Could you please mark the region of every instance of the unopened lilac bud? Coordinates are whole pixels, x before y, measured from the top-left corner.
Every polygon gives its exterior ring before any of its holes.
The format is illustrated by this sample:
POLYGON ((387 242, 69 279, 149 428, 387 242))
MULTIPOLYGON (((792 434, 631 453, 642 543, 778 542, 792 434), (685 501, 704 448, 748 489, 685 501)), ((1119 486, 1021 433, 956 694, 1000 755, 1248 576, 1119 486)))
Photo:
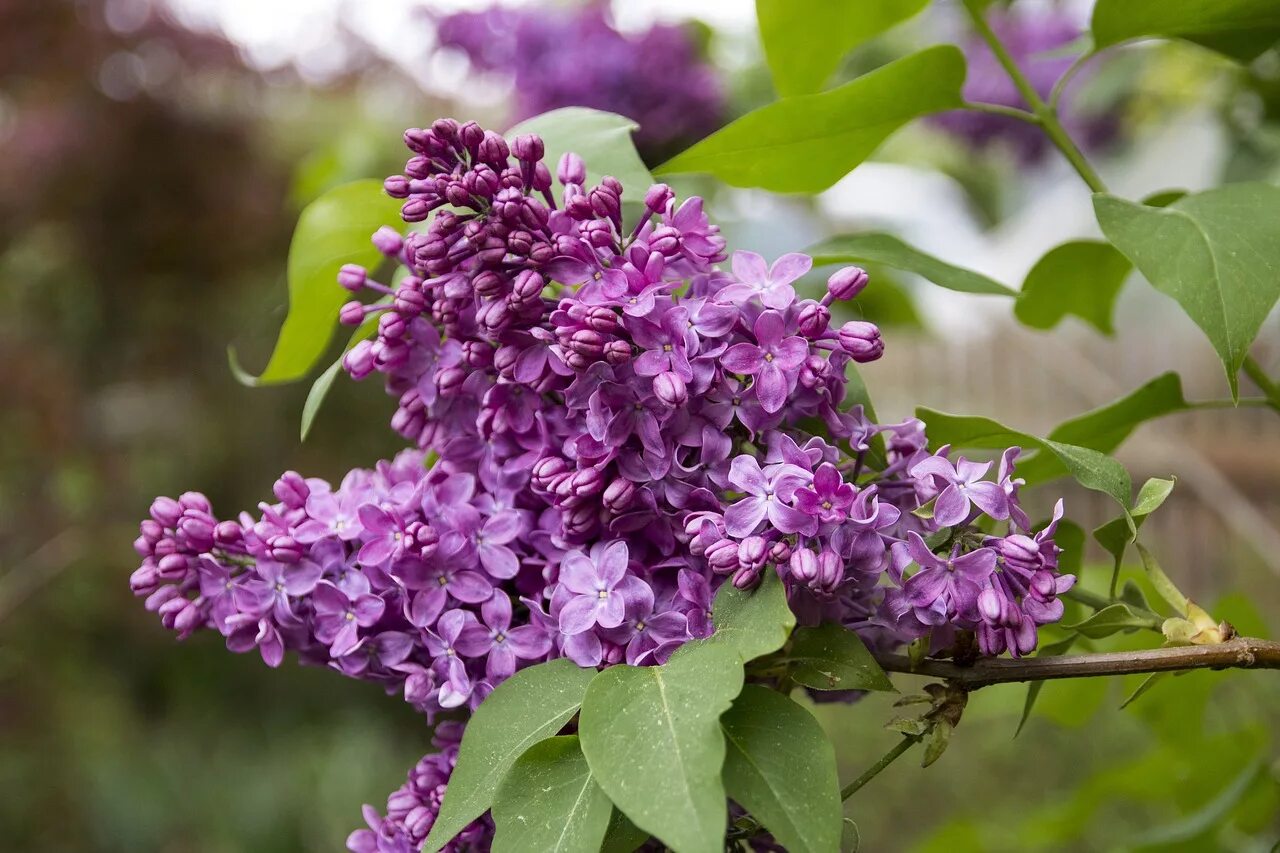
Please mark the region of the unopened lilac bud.
POLYGON ((649 241, 649 248, 653 251, 659 252, 666 257, 671 257, 677 254, 680 250, 681 234, 677 229, 664 225, 654 229, 649 241))
POLYGON ((440 369, 436 372, 435 381, 441 395, 446 397, 454 395, 460 391, 469 373, 460 367, 455 366, 440 369))
POLYGON ((526 302, 536 298, 541 294, 545 286, 545 280, 538 272, 531 270, 524 270, 514 278, 512 293, 522 302, 526 302))
POLYGON ((473 121, 469 121, 460 126, 458 136, 459 140, 467 151, 473 155, 477 152, 481 143, 485 137, 485 131, 479 124, 473 121))
POLYGON ((397 289, 393 303, 394 310, 405 317, 412 317, 422 313, 426 307, 426 299, 422 292, 410 283, 404 283, 397 289))
POLYGON ((731 582, 735 588, 744 590, 752 588, 757 585, 760 580, 762 567, 756 566, 751 567, 741 567, 734 574, 731 582))
POLYGON ((303 554, 303 546, 291 537, 286 535, 272 536, 268 541, 268 554, 271 559, 284 563, 294 563, 299 561, 303 554))
POLYGON ((574 497, 581 498, 588 497, 600 493, 604 487, 604 478, 599 468, 591 467, 577 471, 568 480, 568 487, 570 492, 574 497))
POLYGON ((494 364, 495 349, 487 343, 482 341, 467 341, 462 344, 462 358, 467 365, 475 369, 486 369, 494 364))
POLYGON ((849 321, 842 326, 838 332, 840 347, 852 357, 854 361, 862 363, 873 361, 879 358, 884 352, 884 345, 878 328, 875 324, 864 321, 849 321))
POLYGON ((613 513, 621 513, 629 507, 634 499, 637 489, 636 484, 629 480, 617 478, 604 490, 602 497, 602 504, 613 513))
POLYGON ((179 502, 169 497, 158 497, 153 502, 150 508, 151 517, 166 528, 174 528, 182 515, 183 508, 179 502))
POLYGON ((1013 567, 1029 572, 1035 571, 1044 565, 1044 560, 1038 543, 1030 537, 1020 534, 1015 534, 996 540, 987 540, 987 544, 992 544, 1006 563, 1013 567))
POLYGON ((477 157, 483 162, 496 168, 503 168, 507 165, 510 152, 509 146, 502 136, 492 131, 485 131, 482 140, 477 149, 477 157))
POLYGON ((739 544, 738 551, 739 564, 742 568, 759 570, 765 563, 768 554, 769 546, 766 540, 762 536, 754 535, 746 538, 739 544))
POLYGON ((515 137, 510 148, 517 159, 527 162, 541 161, 545 153, 545 147, 542 138, 535 134, 526 134, 515 137))
POLYGON ((572 152, 566 152, 559 160, 557 171, 559 182, 563 185, 583 185, 586 179, 586 165, 580 156, 572 152))
POLYGON ((343 368, 354 379, 359 380, 364 378, 374 371, 376 366, 375 362, 372 341, 364 340, 359 342, 343 356, 343 368))
POLYGON ((148 595, 156 589, 158 582, 156 566, 148 563, 144 563, 130 575, 130 590, 136 595, 148 595))
POLYGON ((210 549, 213 545, 214 525, 209 518, 197 515, 185 515, 178 523, 178 529, 188 541, 195 550, 202 551, 210 549))
MULTIPOLYGON (((449 185, 445 191, 444 196, 448 202, 456 207, 470 207, 472 200, 472 193, 463 182, 454 182, 449 185)), ((408 205, 401 211, 404 218, 408 219, 407 213, 408 205)))
POLYGON ((550 456, 537 460, 532 469, 532 477, 534 485, 542 489, 547 489, 554 479, 569 471, 569 466, 566 460, 557 456, 550 456))
POLYGON ((606 174, 601 181, 601 186, 609 191, 614 195, 619 197, 623 194, 624 188, 620 181, 614 177, 606 174))
POLYGON ((607 341, 600 333, 587 329, 578 329, 571 334, 568 345, 572 350, 588 358, 600 358, 604 353, 604 348, 607 341))
POLYGON ((199 626, 204 619, 204 615, 200 608, 193 603, 188 603, 173 616, 172 628, 182 634, 187 634, 199 626))
POLYGON ((550 171, 544 162, 539 161, 535 164, 533 169, 531 185, 531 189, 538 192, 543 192, 549 190, 552 184, 552 179, 550 171))
POLYGON ((405 202, 401 208, 401 218, 407 222, 419 222, 427 219, 430 214, 432 207, 427 201, 421 198, 412 198, 405 202))
POLYGON ((851 266, 840 269, 828 278, 828 293, 833 300, 847 300, 852 299, 859 295, 868 283, 868 276, 865 270, 855 266, 851 266))
POLYGON ((713 572, 720 574, 726 574, 737 569, 739 565, 738 556, 738 545, 732 539, 721 539, 707 547, 704 556, 713 572))
POLYGON ((386 312, 379 318, 378 327, 378 333, 385 342, 403 337, 407 330, 407 326, 402 316, 394 312, 386 312))
POLYGON ((429 558, 435 551, 439 540, 439 536, 432 526, 424 522, 416 521, 409 524, 405 529, 403 541, 405 551, 422 558, 429 558))
POLYGON ((285 507, 292 509, 301 508, 305 503, 307 498, 310 494, 310 488, 302 476, 294 471, 287 471, 273 484, 273 492, 285 507))
POLYGON ((644 202, 647 209, 654 213, 662 213, 665 209, 670 200, 674 197, 674 192, 670 186, 662 183, 652 185, 646 193, 644 202))
POLYGON ((401 252, 404 242, 402 237, 395 229, 388 226, 381 226, 372 236, 372 243, 378 251, 387 256, 394 257, 401 252))
POLYGON ((803 387, 811 389, 816 388, 825 381, 830 371, 830 364, 828 360, 818 355, 813 355, 806 358, 802 364, 799 376, 799 382, 803 387))
POLYGON ((687 386, 683 379, 672 371, 663 371, 655 376, 653 382, 654 393, 663 404, 672 408, 684 406, 688 400, 687 386))
POLYGON ((588 197, 593 211, 599 217, 615 219, 620 215, 621 203, 619 196, 611 191, 603 187, 598 187, 591 190, 588 197))
POLYGON ((802 547, 794 550, 791 555, 789 564, 790 574, 797 582, 807 585, 813 581, 818 575, 818 555, 811 549, 802 547))
POLYGON ((351 326, 359 326, 364 320, 366 313, 364 304, 357 300, 346 302, 340 309, 339 314, 339 321, 342 325, 351 326))
POLYGON ((839 554, 829 549, 823 549, 818 555, 817 561, 818 565, 817 576, 809 585, 811 590, 820 595, 832 595, 843 580, 844 572, 844 566, 843 561, 839 554))
POLYGON ((770 548, 768 557, 768 561, 777 565, 785 564, 789 562, 792 552, 791 544, 784 540, 779 540, 774 542, 770 548))
POLYGON ((409 179, 402 175, 395 175, 387 177, 384 181, 384 190, 388 196, 398 199, 404 199, 408 197, 409 193, 409 179))
POLYGON ((806 300, 801 303, 798 321, 799 332, 810 339, 817 338, 827 331, 831 316, 828 308, 813 300, 806 300))
POLYGON ((497 273, 491 270, 484 270, 475 275, 471 283, 476 294, 485 299, 492 299, 501 296, 505 280, 497 273))
POLYGON ((617 366, 626 362, 631 359, 632 351, 631 346, 623 340, 612 340, 604 347, 604 359, 611 365, 617 366))
POLYGON ((170 554, 161 558, 155 565, 155 574, 159 579, 170 581, 181 579, 191 567, 191 562, 187 557, 177 554, 170 554))
POLYGON ((442 140, 447 142, 451 142, 458 138, 459 123, 455 120, 451 118, 439 118, 432 123, 431 129, 434 134, 442 140))
POLYGON ((244 531, 239 522, 228 520, 218 523, 214 530, 214 536, 215 544, 223 548, 234 547, 243 541, 244 531))

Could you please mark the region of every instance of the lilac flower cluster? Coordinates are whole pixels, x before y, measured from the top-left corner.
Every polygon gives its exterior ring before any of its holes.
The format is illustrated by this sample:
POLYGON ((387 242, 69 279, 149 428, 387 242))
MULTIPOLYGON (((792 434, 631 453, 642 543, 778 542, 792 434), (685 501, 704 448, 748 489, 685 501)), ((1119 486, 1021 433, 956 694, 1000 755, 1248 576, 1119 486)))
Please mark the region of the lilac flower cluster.
POLYGON ((636 138, 642 150, 658 157, 716 129, 722 123, 725 96, 714 68, 703 59, 689 29, 660 23, 638 34, 621 34, 608 20, 606 3, 594 2, 574 8, 542 3, 520 8, 498 6, 448 15, 438 21, 437 38, 441 46, 462 51, 474 68, 503 75, 512 80, 515 118, 520 119, 565 106, 584 106, 618 113, 634 119, 641 126, 636 138))
MULTIPOLYGON (((1083 34, 1077 22, 1063 11, 1051 9, 993 12, 989 22, 1037 93, 1045 99, 1076 57, 1064 51, 1083 34)), ((933 116, 928 120, 977 149, 1000 145, 1012 151, 1023 164, 1040 160, 1050 148, 1047 138, 1039 128, 1015 118, 972 111, 951 111, 933 116)), ((1025 109, 1029 107, 986 43, 973 35, 962 44, 968 69, 964 91, 966 101, 1025 109)), ((1114 138, 1118 129, 1114 114, 1088 108, 1078 96, 1088 77, 1088 73, 1075 76, 1068 84, 1059 110, 1065 127, 1087 148, 1101 148, 1114 138)))
MULTIPOLYGON (((376 316, 376 335, 349 350, 343 364, 356 379, 380 372, 398 405, 390 424, 416 446, 371 470, 355 469, 337 486, 288 471, 257 515, 219 521, 201 494, 157 499, 135 545, 143 560, 131 585, 181 637, 203 627, 221 633, 232 651, 256 650, 273 667, 292 649, 302 660, 385 685, 433 719, 475 708, 494 687, 522 666, 565 655, 583 666, 662 663, 681 643, 712 633, 711 598, 720 583, 753 588, 767 571, 777 571, 801 623, 836 622, 889 649, 926 636, 937 651, 971 631, 984 654, 1025 654, 1035 647, 1037 626, 1059 619, 1072 576, 1057 574, 1056 520, 1037 532, 1019 504, 1013 447, 994 465, 929 452, 920 420, 878 426, 846 398, 846 371, 884 352, 877 327, 857 320, 833 329, 830 306, 861 293, 868 275, 854 266, 834 272, 821 299, 801 298, 794 285, 813 265, 807 255, 787 254, 770 264, 751 252, 735 252, 724 271, 725 243, 695 197, 680 203, 664 184, 648 188, 637 221, 624 223, 621 186, 611 178, 587 187, 583 161, 568 153, 557 164, 558 195, 537 136, 507 140, 474 124, 443 120, 404 135, 413 157, 385 189, 403 201, 404 220, 428 224, 404 237, 387 227, 372 239, 398 270, 392 288, 361 267, 344 267, 340 284, 378 299, 344 305, 341 319, 352 325, 376 316)), ((370 830, 352 835, 351 848, 360 852, 414 850, 429 829, 452 758, 428 755, 370 830)))

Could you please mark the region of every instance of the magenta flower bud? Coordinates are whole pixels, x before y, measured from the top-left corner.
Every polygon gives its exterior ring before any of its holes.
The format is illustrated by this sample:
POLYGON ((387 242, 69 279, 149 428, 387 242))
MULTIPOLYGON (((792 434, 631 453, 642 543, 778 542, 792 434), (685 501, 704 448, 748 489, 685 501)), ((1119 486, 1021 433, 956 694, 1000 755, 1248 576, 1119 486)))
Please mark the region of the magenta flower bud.
POLYGON ((557 171, 559 182, 563 185, 583 185, 586 179, 586 165, 580 156, 572 152, 566 152, 559 160, 557 171))
POLYGON ((446 142, 452 142, 457 139, 458 135, 459 125, 457 121, 451 118, 439 118, 432 123, 431 130, 438 138, 446 142))
POLYGON ((817 576, 809 585, 812 591, 820 595, 828 596, 833 594, 843 580, 844 570, 843 561, 839 554, 829 549, 824 549, 817 556, 817 576))
POLYGON ((557 456, 547 456, 537 461, 532 468, 532 478, 535 485, 545 490, 553 479, 569 471, 569 466, 566 460, 557 456))
POLYGON ((688 402, 688 395, 686 383, 675 373, 671 371, 663 371, 655 376, 653 382, 653 392, 663 404, 672 408, 683 406, 688 402))
POLYGON ((746 538, 738 545, 738 560, 741 568, 758 570, 764 566, 768 555, 769 545, 763 536, 754 535, 746 538))
POLYGON ((214 539, 217 546, 224 548, 236 546, 242 542, 244 530, 237 521, 227 520, 216 525, 214 531, 214 539))
POLYGON ((628 508, 634 499, 637 489, 636 485, 632 481, 621 478, 617 478, 605 489, 602 498, 602 503, 607 509, 616 514, 622 512, 628 508))
POLYGON ((428 153, 429 149, 431 136, 429 131, 421 128, 407 128, 403 134, 403 140, 406 146, 411 150, 418 153, 428 153))
POLYGON ((597 359, 602 356, 607 342, 603 335, 589 329, 580 329, 573 332, 570 337, 568 343, 569 348, 585 357, 597 359))
POLYGON ((141 537, 147 541, 151 546, 164 537, 164 533, 163 528, 160 523, 153 519, 148 518, 141 522, 140 527, 140 531, 141 537))
POLYGON ((615 219, 620 216, 621 204, 619 195, 603 187, 595 187, 589 194, 589 200, 593 211, 597 216, 611 219, 615 219))
POLYGON ((527 302, 540 296, 545 286, 545 280, 538 272, 531 270, 524 270, 515 277, 512 293, 522 302, 527 302))
POLYGON ((812 549, 801 547, 795 549, 791 554, 789 566, 791 575, 797 582, 808 585, 818 576, 819 568, 818 556, 812 549))
POLYGON ((726 574, 737 569, 739 565, 738 552, 738 544, 732 540, 725 538, 717 541, 707 547, 704 556, 712 570, 718 574, 726 574))
POLYGON ((268 547, 268 555, 271 559, 284 563, 296 563, 303 557, 303 546, 291 537, 287 535, 278 535, 270 538, 267 543, 268 547))
POLYGON ((876 360, 883 354, 884 346, 878 327, 872 323, 864 321, 848 321, 840 328, 838 335, 841 348, 857 362, 863 363, 876 360))
POLYGON ((397 231, 389 226, 382 226, 371 236, 372 243, 379 252, 390 257, 397 256, 402 250, 404 243, 403 239, 397 231))
POLYGON ((662 213, 674 196, 674 192, 670 186, 663 183, 659 183, 651 186, 646 193, 644 201, 646 208, 653 213, 662 213))
POLYGON ((196 551, 206 551, 213 547, 214 524, 207 518, 200 516, 184 516, 178 523, 178 529, 196 551))
POLYGON ((622 340, 613 340, 608 342, 604 349, 604 359, 611 365, 617 366, 630 360, 632 353, 631 345, 622 340))
POLYGON ((599 512, 598 508, 587 504, 563 512, 561 522, 567 535, 577 538, 584 538, 593 532, 598 526, 598 518, 599 512))
POLYGON ((476 294, 485 299, 492 299, 501 295, 504 288, 504 279, 497 273, 491 270, 485 270, 475 275, 471 282, 476 294))
POLYGON ((484 302, 477 311, 476 319, 490 331, 496 331, 501 329, 510 322, 510 314, 505 302, 501 301, 484 302))
POLYGON ((815 339, 826 333, 829 324, 831 315, 827 307, 813 300, 805 300, 801 303, 798 319, 799 330, 806 338, 815 339))
POLYGON ((486 369, 494 364, 495 349, 487 343, 482 341, 468 341, 462 344, 462 358, 464 363, 475 369, 486 369))
POLYGON ((774 542, 770 548, 768 559, 769 562, 779 565, 788 563, 791 557, 792 551, 790 544, 785 540, 779 540, 774 542))
POLYGON ((375 364, 372 341, 364 340, 359 342, 343 356, 343 369, 354 379, 359 380, 365 378, 375 370, 375 364))
POLYGON ((174 581, 182 578, 191 567, 191 562, 187 557, 177 554, 170 554, 161 558, 155 565, 155 573, 158 578, 167 581, 174 581))
POLYGON ((590 467, 578 471, 568 478, 568 487, 570 492, 574 497, 581 498, 588 497, 600 493, 604 487, 604 478, 600 468, 590 467))
POLYGON ((395 175, 387 177, 384 181, 384 190, 388 196, 398 199, 404 199, 408 197, 409 193, 409 179, 402 175, 395 175))
POLYGON ((842 301, 852 299, 859 295, 868 283, 868 276, 865 270, 855 266, 851 266, 840 269, 828 278, 828 293, 831 299, 842 301))
POLYGON ((485 131, 479 124, 473 121, 469 121, 460 126, 458 137, 465 149, 474 156, 485 137, 485 131))
POLYGON ((679 231, 672 227, 664 225, 654 229, 649 241, 649 248, 667 257, 672 257, 680 252, 681 236, 679 231))
POLYGON ((979 594, 977 602, 978 609, 984 620, 995 625, 1009 625, 1013 616, 1008 600, 989 585, 979 594))
POLYGON ((452 396, 460 391, 467 377, 468 373, 462 367, 453 367, 443 368, 437 371, 434 378, 439 392, 442 396, 452 396))
POLYGON ((342 325, 351 326, 358 326, 364 321, 365 315, 365 308, 364 304, 357 300, 346 302, 340 309, 339 314, 339 321, 342 325))
POLYGON ((733 576, 731 581, 734 587, 743 590, 753 588, 760 580, 762 567, 742 567, 737 570, 733 576))
POLYGON ((481 161, 496 168, 505 168, 508 164, 508 159, 510 155, 510 150, 508 144, 502 136, 492 131, 484 131, 482 139, 477 148, 476 155, 481 161))
POLYGON ((158 497, 153 502, 150 508, 150 516, 165 528, 174 528, 182 516, 183 508, 179 502, 171 498, 165 497, 158 497))
POLYGON ((993 544, 997 551, 1008 565, 1028 572, 1032 572, 1042 567, 1044 562, 1039 545, 1033 538, 1020 534, 1014 534, 1001 539, 987 540, 987 544, 993 544))
POLYGON ((130 589, 136 595, 148 595, 156 589, 158 582, 156 566, 144 563, 130 575, 130 589))
POLYGON ((623 193, 624 189, 621 183, 614 177, 606 174, 601 181, 601 186, 610 191, 615 196, 620 197, 623 193))
MULTIPOLYGON (((444 197, 448 202, 456 207, 470 207, 472 200, 472 193, 462 181, 456 181, 448 185, 444 193, 444 197)), ((407 213, 408 205, 402 211, 402 217, 409 221, 407 213)))
POLYGON ((212 507, 207 497, 202 493, 194 491, 186 491, 179 495, 178 502, 185 511, 197 513, 205 515, 212 521, 211 513, 212 507))
POLYGON ((541 160, 545 153, 545 147, 542 138, 535 134, 526 134, 515 137, 510 148, 518 160, 530 163, 541 160))
POLYGON ((580 232, 594 248, 606 248, 612 246, 614 239, 613 229, 610 223, 600 220, 595 220, 584 223, 580 228, 580 232))
POLYGON ((803 387, 811 389, 818 387, 826 380, 830 372, 830 365, 827 359, 814 355, 806 358, 802 364, 799 376, 799 382, 803 387))
POLYGON ((205 618, 202 610, 193 603, 188 603, 174 615, 172 625, 173 629, 183 634, 187 634, 199 626, 205 618))
POLYGON ((532 176, 531 187, 535 192, 544 192, 550 189, 552 182, 552 177, 550 171, 544 162, 538 162, 534 164, 532 176))
POLYGON ((1031 579, 1030 586, 1033 593, 1046 601, 1056 594, 1056 579, 1052 571, 1042 569, 1034 573, 1031 579))
POLYGON ((492 360, 493 367, 499 374, 510 377, 517 361, 523 351, 522 347, 512 344, 499 347, 494 353, 492 360))
POLYGON ((401 339, 407 330, 407 326, 402 316, 394 312, 386 312, 379 318, 378 327, 379 335, 386 340, 401 339))
POLYGON ((302 508, 310 494, 310 488, 301 475, 294 471, 287 471, 277 479, 273 486, 273 492, 283 505, 290 509, 302 508))
POLYGON ((411 523, 405 528, 403 543, 406 552, 424 558, 430 557, 435 551, 439 541, 439 537, 436 531, 427 523, 416 521, 411 523))

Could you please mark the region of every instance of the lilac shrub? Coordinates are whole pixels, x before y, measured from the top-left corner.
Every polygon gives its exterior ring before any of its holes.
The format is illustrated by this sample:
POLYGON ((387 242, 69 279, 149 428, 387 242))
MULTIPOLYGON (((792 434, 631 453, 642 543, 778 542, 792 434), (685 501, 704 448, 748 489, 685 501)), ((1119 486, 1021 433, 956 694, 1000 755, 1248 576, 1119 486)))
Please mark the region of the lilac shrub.
MULTIPOLYGON (((343 322, 374 324, 377 332, 348 351, 343 366, 357 380, 379 373, 397 404, 390 426, 413 445, 391 460, 349 472, 337 486, 287 471, 255 513, 221 520, 199 493, 156 499, 135 545, 142 558, 132 589, 182 638, 202 628, 219 632, 233 652, 256 651, 273 667, 288 652, 351 677, 378 682, 435 721, 463 717, 518 668, 561 656, 587 667, 662 664, 683 642, 712 634, 711 597, 724 582, 747 590, 775 571, 802 626, 838 622, 883 651, 926 637, 933 652, 949 650, 961 632, 973 633, 981 653, 1023 655, 1036 648, 1037 627, 1061 618, 1060 596, 1075 580, 1057 572, 1056 520, 1037 531, 1019 505, 1015 447, 994 464, 929 452, 920 420, 877 425, 847 393, 850 366, 878 358, 885 347, 874 324, 855 322, 832 328, 830 306, 863 290, 868 276, 856 267, 835 271, 821 299, 802 298, 792 286, 813 264, 807 255, 787 254, 771 263, 748 251, 726 257, 725 242, 696 197, 680 201, 665 184, 648 188, 637 222, 623 223, 622 187, 611 178, 587 187, 582 159, 567 153, 557 165, 558 195, 536 135, 507 140, 472 123, 442 120, 404 135, 413 156, 385 185, 408 221, 428 223, 404 236, 383 228, 373 242, 400 270, 391 287, 360 266, 343 268, 341 286, 377 299, 343 306, 343 322)), ((359 852, 417 850, 432 825, 456 750, 457 725, 440 722, 441 753, 425 757, 387 807, 348 843, 359 852)), ((492 825, 474 823, 453 847, 483 846, 492 825)))
POLYGON ((657 24, 637 34, 622 34, 608 21, 606 4, 593 2, 581 7, 557 7, 543 2, 522 9, 496 6, 480 11, 459 12, 439 19, 436 36, 441 46, 461 51, 475 69, 502 75, 511 79, 514 117, 519 120, 565 106, 589 107, 625 115, 640 124, 636 140, 644 152, 668 151, 703 136, 722 125, 726 98, 716 70, 704 60, 690 31, 681 25, 657 24))

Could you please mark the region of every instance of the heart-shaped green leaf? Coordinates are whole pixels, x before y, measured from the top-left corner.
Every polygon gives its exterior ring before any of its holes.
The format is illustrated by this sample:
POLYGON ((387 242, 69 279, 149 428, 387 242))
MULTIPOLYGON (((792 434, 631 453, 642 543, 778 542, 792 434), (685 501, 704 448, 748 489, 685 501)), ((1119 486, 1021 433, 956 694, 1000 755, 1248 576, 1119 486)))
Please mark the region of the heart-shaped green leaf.
POLYGON ((725 759, 725 740, 718 720, 743 687, 743 669, 740 654, 731 644, 694 641, 681 648, 665 665, 648 667, 617 665, 601 671, 586 691, 579 723, 581 745, 596 782, 635 825, 653 835, 679 853, 722 853, 728 813, 720 771, 725 759))
POLYGON ((818 690, 862 690, 891 691, 895 690, 891 681, 855 632, 833 623, 825 623, 819 626, 802 628, 795 632, 787 658, 793 665, 789 673, 796 683, 818 690))
POLYGON ((811 713, 784 695, 761 685, 747 685, 721 721, 728 750, 722 773, 727 794, 764 825, 786 850, 824 853, 838 849, 842 832, 842 812, 834 748, 811 713))
POLYGON ((1053 329, 1066 315, 1076 315, 1108 336, 1114 333, 1112 318, 1115 301, 1132 267, 1131 263, 1110 244, 1099 241, 1078 240, 1057 246, 1041 258, 1027 275, 1014 307, 1015 317, 1025 325, 1039 329, 1053 329))
POLYGON ((960 107, 966 66, 959 49, 948 45, 929 48, 895 61, 830 91, 782 99, 745 115, 668 161, 655 171, 659 174, 706 172, 733 186, 762 188, 779 192, 818 192, 829 187, 872 154, 894 131, 919 116, 960 107))
POLYGON ((579 709, 595 671, 579 667, 570 660, 561 658, 521 670, 496 688, 476 710, 467 725, 454 769, 439 812, 424 847, 425 853, 435 853, 470 822, 490 808, 500 783, 516 760, 531 746, 557 733, 579 709))
POLYGON ((724 583, 717 592, 713 606, 713 620, 716 630, 709 642, 726 643, 737 649, 743 661, 749 661, 783 647, 795 625, 795 617, 788 604, 783 583, 773 570, 766 572, 760 585, 755 590, 740 590, 731 583, 724 583))
POLYGON ((608 798, 593 780, 576 735, 548 738, 530 747, 513 764, 500 785, 492 806, 496 832, 492 847, 493 853, 599 853, 614 809, 608 798))

